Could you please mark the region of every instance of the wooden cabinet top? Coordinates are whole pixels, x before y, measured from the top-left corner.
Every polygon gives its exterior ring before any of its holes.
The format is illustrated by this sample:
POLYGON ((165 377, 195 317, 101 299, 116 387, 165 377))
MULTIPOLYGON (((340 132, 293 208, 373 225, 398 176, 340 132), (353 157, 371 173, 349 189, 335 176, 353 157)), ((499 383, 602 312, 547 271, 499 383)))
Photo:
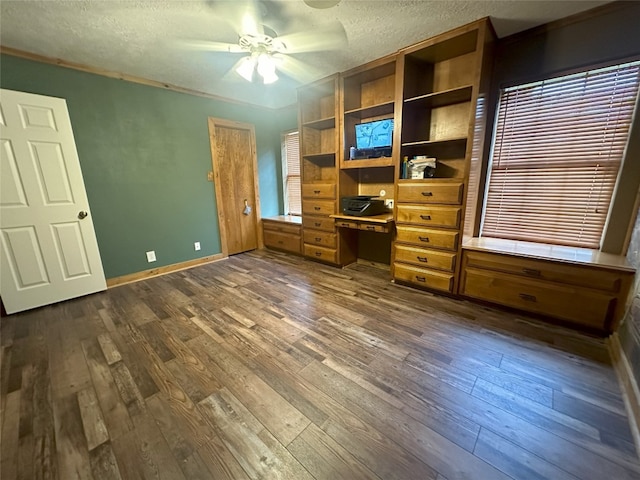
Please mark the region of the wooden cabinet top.
POLYGON ((538 244, 529 242, 491 238, 465 238, 462 249, 485 252, 489 252, 520 257, 582 265, 611 269, 625 272, 634 273, 635 269, 630 265, 624 256, 606 253, 590 249, 557 245, 538 244))
POLYGON ((302 225, 302 216, 286 215, 278 215, 278 216, 262 218, 263 221, 269 222, 290 223, 288 224, 302 225))

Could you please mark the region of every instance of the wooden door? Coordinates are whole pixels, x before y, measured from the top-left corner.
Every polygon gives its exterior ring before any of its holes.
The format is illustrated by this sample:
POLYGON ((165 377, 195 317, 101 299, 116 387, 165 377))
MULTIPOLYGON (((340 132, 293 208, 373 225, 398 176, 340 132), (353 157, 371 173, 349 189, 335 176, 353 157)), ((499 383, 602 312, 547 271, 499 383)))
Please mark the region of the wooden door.
POLYGON ((253 125, 219 119, 209 118, 209 128, 221 240, 223 254, 232 255, 261 247, 260 231, 258 227, 259 211, 259 203, 255 133, 253 125))
POLYGON ((1 272, 0 293, 7 313, 13 313, 107 289, 70 121, 65 100, 3 89, 0 93, 0 225, 1 233, 0 262, 1 272))

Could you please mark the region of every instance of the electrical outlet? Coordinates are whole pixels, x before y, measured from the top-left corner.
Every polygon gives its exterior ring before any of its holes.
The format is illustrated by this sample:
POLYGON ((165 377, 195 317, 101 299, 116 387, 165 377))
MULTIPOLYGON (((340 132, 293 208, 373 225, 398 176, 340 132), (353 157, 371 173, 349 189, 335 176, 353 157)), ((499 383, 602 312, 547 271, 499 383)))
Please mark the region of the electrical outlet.
POLYGON ((392 209, 394 205, 394 200, 392 199, 385 199, 385 205, 388 209, 392 209))
POLYGON ((201 248, 200 242, 194 242, 194 247, 195 251, 199 251, 201 248))
POLYGON ((155 251, 148 251, 146 252, 147 260, 149 263, 157 261, 156 260, 156 256, 155 251))

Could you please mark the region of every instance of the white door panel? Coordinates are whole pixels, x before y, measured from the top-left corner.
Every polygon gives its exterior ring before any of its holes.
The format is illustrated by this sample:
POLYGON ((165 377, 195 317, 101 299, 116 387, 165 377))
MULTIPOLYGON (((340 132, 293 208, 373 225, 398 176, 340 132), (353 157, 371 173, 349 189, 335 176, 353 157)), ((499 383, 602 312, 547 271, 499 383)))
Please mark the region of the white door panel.
POLYGON ((1 145, 0 158, 0 170, 1 174, 0 179, 0 206, 15 207, 26 206, 26 198, 23 185, 19 173, 11 142, 2 138, 0 145, 1 145))
POLYGON ((65 100, 0 89, 0 147, 0 187, 0 225, 2 233, 0 294, 8 314, 106 289, 106 284, 90 214, 80 219, 79 212, 89 212, 88 202, 65 100))
MULTIPOLYGON (((8 261, 7 266, 11 273, 17 289, 22 290, 34 287, 45 285, 50 283, 48 274, 42 254, 41 249, 34 226, 24 226, 26 227, 7 228, 3 228, 3 245, 8 261)), ((3 276, 7 273, 3 270, 3 276)))

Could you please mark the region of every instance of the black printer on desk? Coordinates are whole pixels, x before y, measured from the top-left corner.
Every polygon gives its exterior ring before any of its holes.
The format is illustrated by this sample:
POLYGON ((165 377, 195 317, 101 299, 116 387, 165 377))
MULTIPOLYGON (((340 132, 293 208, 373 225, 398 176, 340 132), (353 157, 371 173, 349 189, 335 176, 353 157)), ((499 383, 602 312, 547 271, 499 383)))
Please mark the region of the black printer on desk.
POLYGON ((373 196, 349 196, 347 197, 343 197, 341 201, 343 211, 345 215, 358 216, 370 216, 382 214, 386 212, 386 207, 383 199, 378 199, 373 196))

